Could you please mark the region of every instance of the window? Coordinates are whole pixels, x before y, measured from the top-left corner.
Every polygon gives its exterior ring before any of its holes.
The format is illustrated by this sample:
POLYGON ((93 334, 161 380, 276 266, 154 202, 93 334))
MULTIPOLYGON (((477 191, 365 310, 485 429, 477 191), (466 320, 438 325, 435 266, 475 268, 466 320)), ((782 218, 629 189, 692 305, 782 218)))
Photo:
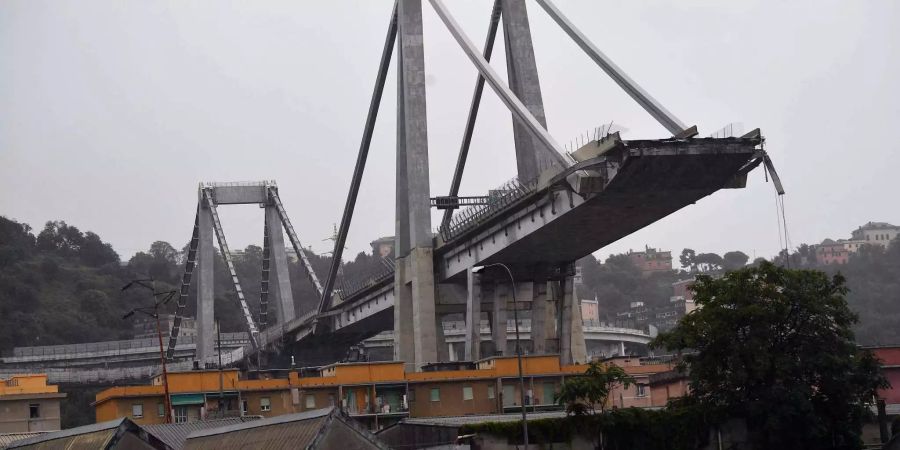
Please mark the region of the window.
POLYGON ((32 419, 40 418, 40 404, 29 404, 29 417, 32 419))
POLYGON ((132 407, 132 417, 137 418, 142 418, 143 416, 143 404, 133 404, 132 407))
POLYGON ((271 409, 270 397, 263 397, 261 398, 260 399, 260 410, 264 412, 266 411, 270 411, 271 409))
POLYGON ((314 409, 315 407, 315 396, 313 395, 306 395, 305 400, 305 407, 308 409, 314 409))
POLYGON ((160 402, 157 405, 157 412, 159 417, 164 417, 165 415, 165 407, 164 403, 160 402))
POLYGON ((470 386, 464 386, 462 390, 463 396, 463 400, 473 400, 473 388, 470 386))
POLYGON ((440 389, 438 388, 432 388, 430 391, 430 400, 433 402, 440 401, 440 389))
POLYGON ((187 406, 176 406, 174 410, 175 414, 175 418, 174 419, 175 423, 187 423, 187 406))
POLYGON ((639 397, 643 397, 647 395, 646 392, 646 385, 636 384, 636 396, 639 397))
POLYGON ((495 397, 495 388, 492 386, 488 386, 487 394, 487 398, 490 399, 494 399, 495 397))

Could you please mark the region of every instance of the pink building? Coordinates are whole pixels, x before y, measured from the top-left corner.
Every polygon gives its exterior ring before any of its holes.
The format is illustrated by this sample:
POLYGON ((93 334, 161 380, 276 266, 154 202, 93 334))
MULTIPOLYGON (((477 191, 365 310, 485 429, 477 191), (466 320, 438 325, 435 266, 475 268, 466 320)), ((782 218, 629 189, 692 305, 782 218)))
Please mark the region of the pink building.
POLYGON ((581 304, 582 320, 584 321, 599 322, 599 305, 597 299, 581 299, 581 304))
POLYGON ((640 269, 643 275, 647 275, 655 272, 668 271, 672 271, 672 257, 670 251, 662 251, 645 245, 645 251, 641 252, 637 252, 629 251, 628 255, 634 265, 640 269))
POLYGON ((849 260, 851 251, 844 244, 844 242, 839 242, 829 239, 825 239, 820 245, 816 246, 816 260, 819 265, 842 264, 846 264, 849 260))

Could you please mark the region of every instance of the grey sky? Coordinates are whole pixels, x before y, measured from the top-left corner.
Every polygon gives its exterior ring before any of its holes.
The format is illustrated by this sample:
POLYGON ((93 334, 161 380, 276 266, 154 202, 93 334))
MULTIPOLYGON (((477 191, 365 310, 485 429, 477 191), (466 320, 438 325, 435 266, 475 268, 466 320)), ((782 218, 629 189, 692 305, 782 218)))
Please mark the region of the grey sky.
MULTIPOLYGON (((330 250, 324 239, 341 215, 392 2, 368 0, 333 2, 151 2, 6 0, 0 3, 0 214, 41 227, 46 220, 59 219, 102 235, 126 259, 155 240, 167 240, 180 248, 190 238, 198 181, 277 180, 287 209, 303 243, 320 252, 330 250)), ((900 118, 900 3, 888 0, 857 1, 735 2, 708 1, 648 2, 557 0, 558 5, 605 53, 686 124, 697 124, 704 136, 733 121, 764 131, 770 153, 785 182, 788 223, 793 243, 848 236, 851 229, 869 220, 900 222, 897 173, 900 162, 896 135, 900 118)), ((626 139, 665 137, 665 130, 628 97, 533 3, 529 8, 550 133, 562 144, 599 124, 613 121, 628 128, 626 139)), ((758 170, 745 190, 722 191, 600 251, 601 255, 649 245, 680 251, 683 247, 720 252, 738 248, 753 256, 772 256, 778 247, 774 192, 758 170)), ((476 72, 427 3, 424 8, 430 160, 432 196, 447 192, 476 72)), ((394 210, 395 79, 392 69, 349 241, 350 257, 378 236, 393 234, 394 210)), ((492 92, 486 92, 461 193, 478 196, 515 175, 510 115, 492 92)), ((262 243, 262 211, 252 206, 221 208, 223 223, 233 248, 262 243)), ((483 43, 491 1, 446 1, 473 41, 483 43)), ((494 67, 505 74, 501 44, 495 49, 494 67)))

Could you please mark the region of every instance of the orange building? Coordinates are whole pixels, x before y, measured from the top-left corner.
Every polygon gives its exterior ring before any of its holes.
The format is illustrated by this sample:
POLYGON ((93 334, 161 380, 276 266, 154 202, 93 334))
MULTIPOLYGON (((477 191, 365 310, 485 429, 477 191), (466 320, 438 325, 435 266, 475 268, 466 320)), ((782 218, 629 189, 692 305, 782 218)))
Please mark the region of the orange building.
POLYGON ((47 374, 25 374, 23 375, 13 375, 5 379, 0 379, 0 433, 10 433, 40 431, 52 431, 60 429, 60 401, 67 395, 58 391, 58 386, 47 384, 47 374))
MULTIPOLYGON (((379 429, 405 418, 512 412, 522 409, 516 357, 494 357, 471 363, 433 364, 421 372, 405 373, 403 362, 338 363, 320 368, 252 373, 245 380, 236 369, 169 373, 169 388, 175 422, 190 422, 207 418, 240 415, 257 415, 269 417, 334 406, 343 410, 372 429, 379 429)), ((127 417, 139 424, 163 423, 165 415, 161 377, 157 376, 149 386, 114 387, 98 393, 94 404, 97 422, 127 417)), ((555 396, 565 378, 581 374, 587 369, 585 365, 561 366, 557 354, 523 357, 523 371, 528 409, 539 410, 559 409, 555 396)), ((638 406, 645 407, 665 405, 669 394, 682 391, 652 389, 651 375, 672 371, 672 364, 637 358, 616 358, 609 362, 621 366, 638 381, 628 389, 617 386, 610 399, 618 407, 638 406)))

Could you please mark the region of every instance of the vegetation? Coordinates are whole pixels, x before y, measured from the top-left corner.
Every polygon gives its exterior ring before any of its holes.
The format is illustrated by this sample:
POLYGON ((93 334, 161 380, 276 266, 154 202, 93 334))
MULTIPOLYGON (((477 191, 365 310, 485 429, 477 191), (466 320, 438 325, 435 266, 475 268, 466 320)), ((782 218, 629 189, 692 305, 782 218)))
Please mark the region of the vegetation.
POLYGON ((564 382, 557 397, 558 404, 565 405, 567 413, 576 415, 595 414, 599 407, 601 413, 606 410, 609 394, 616 385, 620 384, 626 389, 634 383, 634 379, 618 366, 595 361, 590 363, 588 368, 583 376, 571 377, 564 382))
POLYGON ((688 370, 691 386, 690 398, 701 408, 721 411, 728 416, 745 420, 751 440, 756 448, 839 449, 859 448, 861 425, 876 389, 887 385, 872 354, 857 347, 852 329, 858 318, 850 309, 845 298, 848 289, 841 275, 829 277, 821 271, 784 269, 767 262, 760 265, 728 273, 719 279, 700 275, 693 287, 699 309, 683 318, 671 332, 660 335, 652 345, 671 351, 686 351, 681 368, 688 370))
MULTIPOLYGON (((156 281, 158 289, 175 289, 179 286, 183 268, 185 248, 178 250, 168 242, 153 242, 147 251, 136 253, 126 264, 121 262, 116 252, 95 233, 82 231, 61 221, 49 222, 36 236, 28 225, 0 217, 0 352, 8 353, 16 346, 56 345, 133 338, 132 323, 121 317, 134 307, 151 304, 145 291, 139 289, 122 292, 120 287, 134 278, 150 278, 156 281)), ((216 316, 225 332, 245 331, 246 327, 237 304, 235 291, 221 257, 215 258, 216 316)), ((257 316, 262 262, 262 248, 252 245, 234 256, 235 266, 251 308, 257 316)), ((302 312, 314 307, 318 298, 302 267, 294 261, 289 266, 296 311, 302 312)), ((377 257, 362 253, 342 268, 345 276, 358 279, 384 269, 377 257)), ((307 252, 314 269, 321 275, 327 271, 331 259, 307 252)), ((192 292, 187 305, 186 315, 194 315, 195 303, 192 292)), ((274 304, 270 303, 269 323, 275 323, 274 304)), ((173 302, 167 306, 167 312, 174 312, 173 302)))
MULTIPOLYGON (((543 448, 551 448, 543 444, 554 442, 571 442, 576 435, 593 439, 598 444, 598 448, 612 450, 653 450, 698 449, 708 445, 708 440, 711 416, 698 408, 691 408, 652 410, 633 408, 609 410, 603 414, 571 416, 565 418, 528 420, 529 441, 543 448)), ((464 425, 459 431, 461 435, 474 434, 487 434, 506 437, 513 443, 523 442, 521 423, 516 421, 464 425)))

